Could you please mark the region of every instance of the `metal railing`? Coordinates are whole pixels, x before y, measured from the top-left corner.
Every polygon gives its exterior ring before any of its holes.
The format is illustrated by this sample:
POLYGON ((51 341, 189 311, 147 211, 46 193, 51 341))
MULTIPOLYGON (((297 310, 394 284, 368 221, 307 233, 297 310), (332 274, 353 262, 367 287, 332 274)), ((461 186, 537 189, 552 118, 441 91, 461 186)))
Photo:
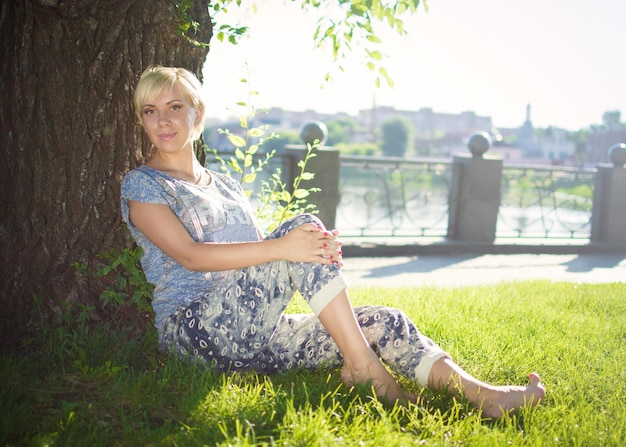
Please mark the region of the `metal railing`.
POLYGON ((388 236, 446 236, 451 178, 451 165, 449 161, 429 159, 407 159, 386 157, 342 156, 340 174, 340 201, 337 212, 336 226, 341 229, 342 237, 359 236, 383 237, 388 236))
MULTIPOLYGON (((378 157, 366 156, 340 156, 339 202, 335 227, 341 229, 342 237, 447 237, 452 178, 452 161, 447 159, 378 157)), ((593 185, 596 169, 533 165, 504 165, 502 173, 501 203, 498 214, 496 238, 590 238, 593 185)), ((253 199, 262 181, 278 168, 285 184, 291 176, 287 169, 292 163, 289 154, 276 154, 267 169, 253 184, 245 187, 254 190, 253 199)), ((219 166, 209 156, 208 165, 215 169, 219 166)), ((225 159, 229 154, 221 154, 225 159)))
POLYGON ((597 169, 544 166, 504 166, 502 174, 502 193, 498 217, 496 236, 501 237, 577 238, 590 239, 591 230, 591 218, 594 177, 597 169))

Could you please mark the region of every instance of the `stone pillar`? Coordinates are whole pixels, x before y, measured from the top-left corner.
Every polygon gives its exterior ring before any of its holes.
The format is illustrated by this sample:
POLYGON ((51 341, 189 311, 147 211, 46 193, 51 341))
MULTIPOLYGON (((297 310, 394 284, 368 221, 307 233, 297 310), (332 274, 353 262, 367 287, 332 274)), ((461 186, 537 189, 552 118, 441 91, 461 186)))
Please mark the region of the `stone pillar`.
POLYGON ((591 223, 591 240, 612 245, 626 246, 626 170, 624 166, 626 162, 626 143, 612 145, 609 151, 609 158, 613 164, 601 164, 597 166, 597 172, 594 182, 593 203, 591 223))
POLYGON ((478 132, 471 135, 468 142, 468 148, 472 154, 455 154, 453 158, 453 166, 447 238, 456 240, 476 242, 491 242, 495 241, 496 227, 501 197, 501 185, 503 161, 500 157, 490 156, 484 156, 491 146, 491 140, 488 134, 484 132, 478 132))
POLYGON ((298 163, 306 158, 307 145, 314 146, 315 142, 320 142, 312 151, 316 155, 308 160, 305 170, 314 174, 314 178, 310 180, 304 180, 300 183, 300 187, 305 189, 312 188, 320 188, 319 192, 311 193, 307 198, 308 202, 315 205, 318 211, 317 215, 328 229, 335 229, 337 208, 339 203, 339 187, 340 165, 339 151, 335 148, 324 146, 327 135, 326 125, 319 122, 312 122, 303 126, 300 135, 304 145, 286 145, 286 152, 292 156, 288 186, 291 190, 293 181, 300 171, 298 163))

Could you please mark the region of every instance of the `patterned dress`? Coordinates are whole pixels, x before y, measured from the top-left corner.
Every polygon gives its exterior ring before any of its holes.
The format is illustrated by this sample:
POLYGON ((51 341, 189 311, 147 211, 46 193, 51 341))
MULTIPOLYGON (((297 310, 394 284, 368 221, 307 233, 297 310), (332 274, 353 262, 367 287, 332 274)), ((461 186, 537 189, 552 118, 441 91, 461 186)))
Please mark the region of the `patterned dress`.
MULTIPOLYGON (((259 240, 259 230, 248 201, 239 184, 223 174, 207 170, 212 179, 208 186, 193 185, 146 166, 141 166, 127 174, 123 181, 121 202, 123 218, 137 244, 143 248, 142 266, 148 280, 155 285, 153 305, 160 344, 163 349, 221 370, 255 370, 261 372, 279 372, 298 367, 310 368, 335 367, 342 363, 341 353, 317 316, 335 296, 348 286, 339 266, 313 263, 277 261, 240 269, 218 272, 191 272, 174 261, 148 240, 129 220, 128 200, 169 206, 182 222, 194 240, 209 242, 243 242, 259 240), (313 314, 284 314, 285 309, 297 291, 311 306, 313 314)), ((426 386, 432 363, 448 355, 427 337, 423 336, 401 310, 383 306, 364 306, 355 308, 355 314, 366 338, 385 363, 396 372, 426 386)), ((321 223, 315 216, 304 214, 286 221, 266 238, 280 238, 293 229, 309 222, 321 223)))

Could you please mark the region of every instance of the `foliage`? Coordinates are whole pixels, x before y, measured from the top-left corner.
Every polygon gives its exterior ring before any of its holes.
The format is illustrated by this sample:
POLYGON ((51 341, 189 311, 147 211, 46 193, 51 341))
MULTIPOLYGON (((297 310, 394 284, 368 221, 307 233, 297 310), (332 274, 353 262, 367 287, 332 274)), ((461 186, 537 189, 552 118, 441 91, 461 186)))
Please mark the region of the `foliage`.
MULTIPOLYGON (((392 88, 394 83, 383 64, 384 54, 381 50, 383 42, 376 26, 383 26, 403 37, 407 33, 402 18, 407 14, 416 14, 421 0, 339 0, 331 4, 318 0, 290 0, 309 13, 317 12, 319 16, 313 38, 316 46, 321 47, 329 46, 338 70, 343 71, 341 63, 354 48, 366 43, 363 49, 366 67, 375 74, 375 84, 378 88, 383 80, 392 88)), ((229 23, 228 13, 231 6, 240 7, 245 3, 241 0, 214 0, 209 6, 216 38, 221 42, 226 41, 235 44, 249 31, 247 26, 229 23)), ((191 36, 199 24, 188 14, 196 2, 192 0, 174 0, 177 10, 177 31, 195 45, 208 45, 208 43, 197 41, 191 36)), ((251 7, 256 13, 258 8, 256 3, 252 3, 251 7)), ((333 79, 330 72, 326 74, 326 81, 333 79)), ((427 0, 422 0, 425 10, 428 10, 427 0)), ((250 2, 244 5, 250 6, 250 2)))
POLYGON ((602 119, 603 125, 609 128, 619 126, 621 122, 621 112, 618 110, 611 110, 603 112, 602 119))
MULTIPOLYGON (((257 176, 269 163, 270 159, 274 156, 275 152, 265 153, 263 157, 255 157, 264 141, 264 136, 268 130, 268 126, 261 126, 253 128, 249 127, 248 117, 242 116, 240 120, 240 126, 246 131, 243 137, 236 134, 227 129, 219 129, 219 132, 225 134, 234 148, 234 153, 228 160, 224 159, 220 153, 216 150, 209 150, 220 164, 219 168, 225 173, 230 176, 237 179, 241 184, 252 183, 256 180, 257 176), (251 137, 259 138, 259 141, 255 143, 250 142, 251 137)), ((251 189, 246 191, 248 197, 252 193, 251 189)), ((273 133, 266 138, 270 139, 274 137, 273 133)))
POLYGON ((328 135, 326 145, 331 146, 335 146, 341 143, 349 143, 352 141, 357 125, 356 121, 352 119, 336 119, 325 123, 328 131, 328 135))
POLYGON ((362 143, 339 144, 335 146, 342 154, 349 155, 372 156, 376 155, 380 155, 380 151, 378 146, 374 143, 365 142, 362 143))
MULTIPOLYGON (((461 400, 402 383, 423 397, 422 404, 406 408, 384 405, 372 398, 367 386, 349 388, 341 384, 338 369, 313 371, 297 370, 275 376, 252 373, 224 374, 160 353, 154 332, 132 336, 107 322, 91 328, 80 320, 80 310, 53 329, 42 324, 37 336, 15 352, 3 352, 0 358, 0 398, 4 406, 0 416, 0 445, 67 445, 92 447, 118 445, 248 445, 338 445, 391 446, 418 445, 526 446, 535 445, 622 446, 626 437, 626 416, 622 408, 626 389, 624 336, 626 328, 625 284, 579 284, 532 281, 485 286, 450 288, 352 288, 353 304, 380 304, 402 308, 420 329, 443 346, 468 372, 495 384, 524 383, 528 371, 539 371, 549 391, 542 406, 493 422, 483 420, 480 413, 461 400)), ((307 312, 304 299, 289 307, 289 312, 307 312)), ((31 324, 40 324, 34 313, 31 324)))
POLYGON ((140 262, 142 251, 141 247, 133 245, 133 247, 121 249, 113 249, 96 255, 104 263, 91 272, 85 263, 74 262, 72 265, 78 273, 104 278, 113 275, 113 279, 100 295, 99 299, 103 308, 110 307, 116 311, 136 308, 140 315, 152 315, 151 301, 152 302, 154 286, 148 282, 142 269, 140 262))
POLYGON ((110 304, 117 305, 135 305, 141 310, 145 312, 151 312, 151 303, 154 286, 148 282, 141 267, 140 261, 143 250, 138 245, 131 248, 126 248, 122 250, 114 249, 110 251, 99 254, 98 257, 108 263, 97 269, 96 274, 99 277, 104 277, 114 273, 115 281, 107 287, 105 291, 101 294, 100 299, 104 307, 110 304))
MULTIPOLYGON (((209 46, 208 42, 199 41, 193 37, 199 26, 199 23, 191 17, 190 12, 198 2, 193 0, 173 0, 176 10, 176 29, 179 34, 194 45, 203 46, 209 46)), ((235 45, 249 31, 247 26, 228 24, 229 23, 217 24, 212 19, 212 24, 215 37, 221 42, 227 41, 235 45)), ((225 0, 211 2, 208 10, 213 12, 212 17, 218 16, 228 13, 230 5, 241 6, 242 0, 225 0)))
POLYGON ((585 129, 581 129, 581 130, 570 132, 567 135, 568 140, 574 144, 575 148, 575 156, 577 161, 580 166, 584 166, 585 162, 585 158, 587 149, 587 143, 589 131, 585 129))
MULTIPOLYGON (((406 35, 407 31, 401 18, 405 13, 415 14, 421 0, 338 0, 334 8, 328 8, 318 20, 314 38, 316 44, 323 47, 327 42, 332 50, 334 61, 342 61, 351 50, 354 43, 367 42, 368 46, 364 48, 366 60, 366 67, 376 74, 375 85, 379 87, 383 79, 392 88, 394 84, 385 67, 381 65, 384 55, 380 50, 383 42, 374 27, 375 23, 385 25, 390 29, 402 36, 406 35)), ((325 3, 319 0, 300 0, 303 10, 319 9, 325 3)), ((424 6, 427 11, 427 4, 424 0, 424 6)))
MULTIPOLYGON (((259 93, 248 87, 248 101, 241 101, 236 104, 243 110, 239 117, 244 136, 236 134, 226 128, 217 130, 226 136, 234 147, 234 153, 227 160, 216 149, 208 150, 215 158, 221 171, 239 181, 250 197, 253 192, 251 188, 245 189, 246 185, 250 186, 257 180, 257 176, 268 168, 270 161, 275 154, 276 150, 261 155, 259 151, 264 144, 279 137, 274 133, 266 136, 269 126, 265 125, 254 127, 250 126, 257 112, 250 99, 259 93)), ((307 199, 312 192, 318 192, 319 188, 304 188, 300 186, 302 181, 313 180, 314 174, 306 171, 306 163, 315 156, 314 149, 318 145, 308 146, 304 159, 299 161, 297 166, 300 170, 289 187, 281 178, 282 172, 280 168, 269 174, 269 178, 261 181, 261 186, 256 197, 257 206, 256 215, 264 229, 271 231, 287 219, 303 212, 316 213, 315 205, 307 203, 307 199)), ((243 78, 241 82, 248 83, 248 79, 243 78)))
POLYGON ((257 209, 257 216, 267 229, 271 231, 286 220, 299 214, 306 213, 317 213, 317 208, 315 204, 309 203, 307 199, 312 192, 319 192, 320 188, 308 187, 310 188, 300 188, 301 182, 314 179, 314 174, 306 171, 306 166, 309 160, 315 156, 313 150, 316 146, 307 145, 307 150, 304 159, 298 161, 297 166, 300 171, 295 177, 293 181, 291 190, 287 189, 286 184, 280 179, 281 172, 278 170, 272 174, 269 180, 262 182, 261 190, 258 196, 259 205, 257 209))
POLYGON ((403 157, 410 148, 410 143, 412 139, 412 125, 407 119, 399 117, 394 117, 387 120, 381 125, 382 140, 381 147, 382 151, 385 156, 403 157))

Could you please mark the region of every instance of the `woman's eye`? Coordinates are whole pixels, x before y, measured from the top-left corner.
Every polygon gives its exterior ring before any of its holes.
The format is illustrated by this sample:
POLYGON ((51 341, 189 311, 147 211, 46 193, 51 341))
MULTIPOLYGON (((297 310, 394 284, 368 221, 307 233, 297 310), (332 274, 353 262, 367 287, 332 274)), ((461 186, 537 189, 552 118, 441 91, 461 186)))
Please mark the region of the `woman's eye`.
POLYGON ((174 105, 170 108, 173 110, 177 110, 181 109, 181 106, 179 105, 174 105))
POLYGON ((154 110, 150 109, 144 109, 143 113, 147 115, 153 114, 154 112, 154 110))

